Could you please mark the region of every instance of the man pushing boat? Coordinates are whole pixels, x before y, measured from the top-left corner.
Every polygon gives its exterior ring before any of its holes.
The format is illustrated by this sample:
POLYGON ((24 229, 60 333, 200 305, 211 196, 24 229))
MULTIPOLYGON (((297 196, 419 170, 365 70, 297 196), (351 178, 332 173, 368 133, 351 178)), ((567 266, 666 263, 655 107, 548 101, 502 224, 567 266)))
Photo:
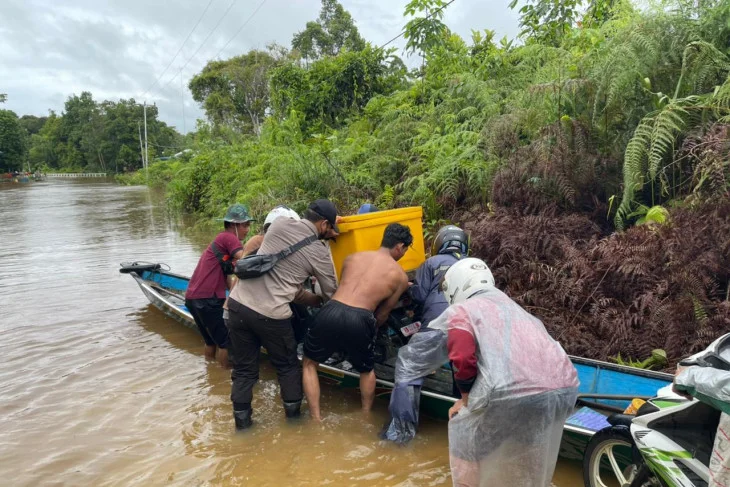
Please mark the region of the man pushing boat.
POLYGON ((276 369, 286 416, 292 418, 299 416, 302 397, 302 383, 301 368, 297 355, 297 345, 293 328, 291 303, 295 302, 314 307, 319 306, 333 294, 336 286, 336 274, 329 249, 321 240, 337 230, 337 209, 329 200, 315 200, 306 211, 301 220, 290 218, 277 218, 265 234, 259 253, 264 256, 287 252, 288 256, 282 259, 268 272, 257 278, 239 280, 232 291, 228 300, 231 362, 233 366, 231 395, 236 429, 242 430, 252 426, 252 410, 253 388, 259 378, 259 354, 262 346, 266 348, 269 359, 276 369), (311 275, 317 278, 322 295, 316 295, 304 289, 302 285, 311 275))
POLYGON ((311 416, 316 420, 321 420, 319 400, 320 390, 317 369, 318 364, 326 361, 334 352, 344 351, 353 367, 360 373, 360 386, 363 410, 368 412, 372 407, 376 382, 374 371, 374 347, 378 327, 384 323, 404 292, 408 289, 408 279, 406 273, 397 263, 405 254, 413 242, 409 227, 394 223, 386 227, 380 248, 375 251, 358 252, 347 257, 344 261, 340 284, 332 298, 317 315, 305 338, 303 365, 303 385, 311 416))
POLYGON ((224 320, 224 303, 226 299, 226 288, 231 289, 235 282, 233 278, 233 263, 243 255, 243 247, 241 243, 248 233, 252 220, 247 207, 241 204, 235 204, 229 207, 223 219, 224 229, 205 250, 201 256, 188 285, 185 297, 185 303, 197 326, 205 342, 204 356, 213 360, 216 356, 223 367, 228 367, 228 349, 230 342, 229 333, 224 320))

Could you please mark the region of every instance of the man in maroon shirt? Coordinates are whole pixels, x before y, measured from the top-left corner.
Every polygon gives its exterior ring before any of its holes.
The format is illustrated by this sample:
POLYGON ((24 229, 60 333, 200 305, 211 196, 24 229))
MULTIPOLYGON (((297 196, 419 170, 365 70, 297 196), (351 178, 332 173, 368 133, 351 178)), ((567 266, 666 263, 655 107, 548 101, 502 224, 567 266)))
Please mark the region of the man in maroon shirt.
POLYGON ((228 354, 229 334, 223 318, 223 307, 226 297, 226 290, 233 286, 233 263, 243 255, 243 247, 241 243, 248 233, 252 219, 244 205, 234 204, 228 210, 224 218, 224 231, 220 233, 202 254, 188 285, 185 303, 196 323, 205 342, 205 358, 216 359, 216 353, 222 366, 228 367, 228 354))

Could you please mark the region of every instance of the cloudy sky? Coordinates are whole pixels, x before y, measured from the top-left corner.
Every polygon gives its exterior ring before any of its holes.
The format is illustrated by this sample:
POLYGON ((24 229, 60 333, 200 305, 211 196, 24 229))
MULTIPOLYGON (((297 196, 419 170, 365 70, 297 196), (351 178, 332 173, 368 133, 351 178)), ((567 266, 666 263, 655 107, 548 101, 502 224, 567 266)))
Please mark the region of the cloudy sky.
MULTIPOLYGON (((90 91, 96 100, 130 98, 159 105, 161 119, 182 131, 194 129, 196 119, 204 115, 186 88, 189 79, 205 65, 206 61, 217 57, 224 59, 273 42, 289 46, 293 34, 303 29, 306 22, 318 16, 321 0, 0 0, 0 93, 7 93, 9 99, 2 107, 23 114, 46 115, 50 109, 60 112, 68 95, 90 91), (183 43, 200 18, 199 23, 187 41, 183 43)), ((508 8, 509 0, 456 0, 446 10, 444 21, 451 29, 468 40, 472 30, 493 29, 500 36, 514 37, 517 32, 517 14, 508 8)), ((352 15, 363 37, 376 44, 385 43, 400 32, 404 24, 402 13, 407 0, 339 0, 352 15)), ((404 44, 402 38, 392 44, 402 50, 404 44)))

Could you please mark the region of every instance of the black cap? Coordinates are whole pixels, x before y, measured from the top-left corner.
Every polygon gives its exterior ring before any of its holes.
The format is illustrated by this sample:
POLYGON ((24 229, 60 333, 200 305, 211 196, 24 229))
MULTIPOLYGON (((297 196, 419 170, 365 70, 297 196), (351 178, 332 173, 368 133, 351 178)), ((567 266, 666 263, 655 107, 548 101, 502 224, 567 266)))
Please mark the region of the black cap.
POLYGON ((318 199, 309 205, 309 209, 325 218, 332 226, 335 231, 339 233, 339 230, 336 224, 337 212, 336 208, 332 202, 326 199, 318 199))

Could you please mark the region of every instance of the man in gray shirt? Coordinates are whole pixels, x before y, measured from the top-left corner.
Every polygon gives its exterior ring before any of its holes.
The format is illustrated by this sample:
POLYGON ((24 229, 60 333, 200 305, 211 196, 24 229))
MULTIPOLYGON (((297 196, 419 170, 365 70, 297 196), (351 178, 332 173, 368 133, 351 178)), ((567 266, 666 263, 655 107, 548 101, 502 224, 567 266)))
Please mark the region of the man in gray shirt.
MULTIPOLYGON (((333 295, 337 285, 334 267, 328 246, 323 241, 317 240, 278 262, 272 270, 260 277, 238 281, 228 299, 230 340, 229 359, 233 367, 231 398, 233 406, 236 429, 241 430, 247 428, 252 424, 251 415, 252 390, 259 377, 259 355, 261 346, 266 348, 271 363, 275 366, 287 417, 299 417, 302 398, 302 370, 296 352, 297 346, 291 322, 292 313, 290 302, 319 306, 333 295), (323 297, 303 289, 302 285, 311 275, 317 278, 323 297)), ((336 231, 337 210, 329 200, 317 200, 311 204, 300 221, 281 217, 272 223, 265 235, 258 254, 275 254, 313 235, 321 239, 336 231)))

